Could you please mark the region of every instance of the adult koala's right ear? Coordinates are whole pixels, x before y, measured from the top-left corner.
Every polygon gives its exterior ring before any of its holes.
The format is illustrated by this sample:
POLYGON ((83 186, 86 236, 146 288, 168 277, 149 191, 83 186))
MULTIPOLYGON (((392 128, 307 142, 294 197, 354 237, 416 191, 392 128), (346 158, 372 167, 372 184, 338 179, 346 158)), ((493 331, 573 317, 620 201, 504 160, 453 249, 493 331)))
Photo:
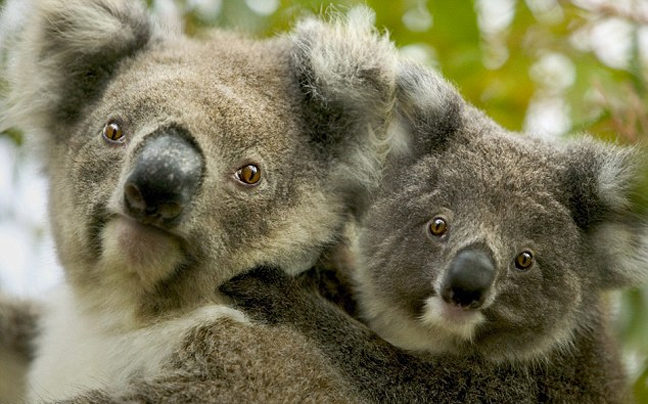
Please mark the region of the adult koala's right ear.
POLYGON ((134 55, 148 44, 153 35, 152 24, 142 3, 131 0, 13 0, 6 4, 0 22, 3 26, 1 39, 9 88, 3 126, 18 126, 39 132, 57 132, 51 129, 75 122, 83 113, 84 107, 99 98, 105 84, 124 60, 134 55))
POLYGON ((346 16, 335 15, 329 23, 312 17, 298 23, 292 34, 293 46, 292 62, 304 97, 306 124, 314 144, 330 157, 332 167, 336 167, 336 183, 353 193, 371 188, 378 184, 384 159, 391 146, 391 132, 387 130, 395 99, 395 80, 397 61, 397 52, 387 35, 379 35, 373 26, 373 13, 365 7, 353 8, 346 16))

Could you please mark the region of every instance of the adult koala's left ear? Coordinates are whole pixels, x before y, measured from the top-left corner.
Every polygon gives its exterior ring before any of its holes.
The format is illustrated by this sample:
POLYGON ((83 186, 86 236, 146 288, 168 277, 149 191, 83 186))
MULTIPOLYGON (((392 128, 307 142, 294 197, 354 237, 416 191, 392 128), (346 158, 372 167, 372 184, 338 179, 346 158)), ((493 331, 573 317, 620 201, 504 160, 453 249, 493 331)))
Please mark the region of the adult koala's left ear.
POLYGON ((648 281, 648 207, 646 195, 646 177, 648 173, 645 152, 635 148, 614 146, 586 139, 569 144, 563 155, 567 163, 563 179, 568 192, 564 195, 575 222, 581 230, 590 254, 595 256, 598 268, 589 268, 592 272, 589 277, 598 283, 600 289, 612 289, 631 286, 648 281))
POLYGON ((304 99, 304 114, 313 144, 329 157, 329 162, 338 168, 334 174, 336 183, 356 197, 378 184, 383 161, 391 146, 390 132, 387 128, 395 101, 395 85, 397 54, 387 35, 379 35, 373 25, 373 13, 364 7, 351 9, 346 16, 335 15, 329 23, 312 18, 301 21, 292 34, 293 46, 293 64, 304 99))

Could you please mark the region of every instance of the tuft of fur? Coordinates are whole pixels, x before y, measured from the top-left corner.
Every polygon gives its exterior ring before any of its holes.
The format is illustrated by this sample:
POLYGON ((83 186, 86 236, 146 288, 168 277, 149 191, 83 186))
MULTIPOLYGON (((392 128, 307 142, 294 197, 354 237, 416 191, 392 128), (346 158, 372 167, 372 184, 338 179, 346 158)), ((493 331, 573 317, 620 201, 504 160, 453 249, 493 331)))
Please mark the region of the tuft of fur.
MULTIPOLYGON (((78 119, 86 107, 95 102, 100 95, 96 90, 98 85, 108 80, 119 67, 119 62, 125 57, 132 56, 153 38, 153 25, 146 16, 144 6, 139 2, 124 3, 118 0, 92 1, 73 0, 69 1, 51 1, 23 2, 18 13, 8 13, 5 19, 18 17, 20 28, 6 33, 5 51, 7 55, 6 77, 9 82, 8 109, 5 113, 3 126, 17 126, 29 131, 48 133, 51 128, 67 124, 78 119), (29 43, 28 47, 20 45, 29 43), (84 102, 79 105, 80 98, 84 102)), ((10 3, 7 8, 12 11, 19 8, 10 3)))
POLYGON ((601 264, 602 270, 594 272, 591 276, 596 288, 602 290, 610 290, 631 287, 644 282, 648 279, 648 229, 646 225, 645 201, 640 194, 643 190, 646 173, 645 154, 643 150, 603 144, 589 140, 576 141, 566 145, 567 163, 568 167, 565 181, 570 189, 568 204, 578 225, 583 228, 586 240, 591 246, 591 254, 601 264))
POLYGON ((401 62, 399 66, 399 73, 397 77, 397 87, 398 107, 401 123, 409 135, 404 135, 410 144, 406 159, 411 161, 412 157, 424 155, 443 148, 446 143, 461 126, 460 114, 465 107, 463 101, 451 85, 440 75, 431 70, 426 72, 424 67, 406 62, 401 62))
POLYGON ((393 133, 387 130, 395 97, 396 85, 395 81, 397 65, 395 49, 387 34, 379 37, 373 24, 374 14, 369 8, 359 7, 350 10, 347 15, 332 14, 330 23, 311 18, 298 23, 292 36, 295 47, 292 57, 301 84, 305 90, 307 108, 312 119, 314 140, 324 146, 337 143, 334 152, 341 163, 334 174, 336 181, 352 189, 361 186, 354 194, 365 193, 377 185, 381 177, 384 159, 394 143, 393 133), (350 137, 351 132, 357 135, 350 137))

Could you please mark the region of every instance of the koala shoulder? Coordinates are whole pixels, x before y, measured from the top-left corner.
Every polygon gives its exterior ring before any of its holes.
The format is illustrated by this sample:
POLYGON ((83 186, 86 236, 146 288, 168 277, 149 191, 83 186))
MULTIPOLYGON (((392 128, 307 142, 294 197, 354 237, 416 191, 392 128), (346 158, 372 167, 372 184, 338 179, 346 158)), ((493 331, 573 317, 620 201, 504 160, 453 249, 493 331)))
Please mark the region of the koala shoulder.
POLYGON ((87 389, 58 402, 69 404, 106 404, 154 402, 164 404, 246 402, 283 403, 287 402, 314 403, 367 403, 355 390, 353 386, 340 374, 326 357, 299 333, 289 327, 267 327, 225 318, 218 320, 209 318, 188 330, 162 369, 153 374, 145 374, 133 377, 119 387, 112 386, 87 389))

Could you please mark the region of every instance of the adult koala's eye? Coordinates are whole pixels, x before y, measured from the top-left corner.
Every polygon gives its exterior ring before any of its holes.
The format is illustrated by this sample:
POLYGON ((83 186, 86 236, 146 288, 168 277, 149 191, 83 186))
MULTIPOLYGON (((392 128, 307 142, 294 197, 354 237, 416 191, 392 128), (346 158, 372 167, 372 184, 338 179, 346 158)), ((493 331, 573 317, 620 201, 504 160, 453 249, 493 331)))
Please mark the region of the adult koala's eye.
POLYGON ((514 261, 516 268, 520 270, 527 270, 531 268, 534 264, 533 253, 530 251, 526 250, 517 255, 514 261))
POLYGON ((250 185, 256 185, 261 179, 261 171, 258 166, 253 164, 249 164, 244 166, 237 170, 236 175, 237 180, 245 184, 250 185))
POLYGON ((428 230, 430 234, 436 237, 440 237, 446 234, 448 227, 447 223, 445 219, 441 217, 435 217, 430 221, 428 226, 428 230))
POLYGON ((124 133, 122 129, 117 122, 109 122, 104 126, 102 130, 102 134, 103 138, 110 142, 123 142, 124 138, 124 133))

